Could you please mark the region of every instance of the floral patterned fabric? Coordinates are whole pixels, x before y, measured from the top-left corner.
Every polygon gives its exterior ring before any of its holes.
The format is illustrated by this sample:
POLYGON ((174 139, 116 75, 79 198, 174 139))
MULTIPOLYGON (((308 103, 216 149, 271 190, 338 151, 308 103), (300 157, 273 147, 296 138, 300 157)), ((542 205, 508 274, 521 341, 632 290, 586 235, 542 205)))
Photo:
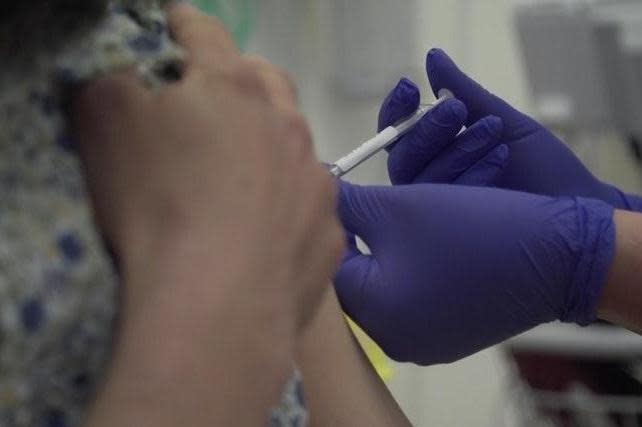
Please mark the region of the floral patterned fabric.
MULTIPOLYGON (((98 27, 69 44, 62 52, 37 63, 32 69, 17 73, 0 72, 0 426, 22 426, 63 427, 81 425, 88 402, 110 356, 113 332, 118 311, 118 275, 93 223, 81 167, 68 134, 64 112, 65 95, 69 87, 103 74, 135 65, 143 78, 154 88, 179 75, 184 54, 170 39, 162 10, 157 2, 146 0, 125 0, 113 3, 98 27)), ((305 426, 307 416, 303 404, 300 379, 297 373, 286 389, 280 406, 274 409, 269 424, 275 426, 305 426)))

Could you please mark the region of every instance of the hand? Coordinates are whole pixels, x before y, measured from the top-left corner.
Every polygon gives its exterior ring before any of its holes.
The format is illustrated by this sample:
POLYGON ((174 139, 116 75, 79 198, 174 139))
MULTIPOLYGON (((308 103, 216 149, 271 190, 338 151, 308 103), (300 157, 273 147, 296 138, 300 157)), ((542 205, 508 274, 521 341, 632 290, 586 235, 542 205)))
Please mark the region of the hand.
POLYGON ((558 319, 584 325, 594 320, 598 302, 614 252, 613 208, 605 203, 589 199, 558 199, 503 190, 438 184, 420 184, 390 187, 362 187, 344 183, 340 195, 340 215, 347 230, 361 237, 371 250, 371 256, 361 254, 352 241, 343 265, 334 282, 343 308, 393 359, 424 364, 451 362, 497 343, 542 323, 558 319))
MULTIPOLYGON (((335 184, 314 157, 309 129, 297 108, 294 90, 282 72, 259 59, 240 56, 229 37, 218 23, 181 4, 170 18, 176 39, 189 50, 190 63, 183 80, 155 95, 140 86, 137 80, 128 76, 109 77, 92 85, 77 98, 75 113, 79 147, 85 163, 99 222, 126 262, 161 239, 199 238, 211 243, 212 261, 220 264, 222 270, 233 269, 244 276, 250 274, 264 286, 288 286, 277 293, 303 294, 312 302, 333 270, 341 233, 335 219, 335 184)), ((308 305, 300 311, 310 312, 308 305)))
MULTIPOLYGON (((458 134, 467 121, 468 112, 464 104, 456 99, 447 99, 424 116, 419 124, 389 149, 388 168, 392 184, 405 184, 416 182, 454 183, 461 185, 485 185, 493 183, 508 162, 509 150, 505 144, 500 144, 502 133, 502 121, 498 117, 490 116, 480 119, 463 132, 458 134), (430 167, 425 167, 428 162, 430 167)), ((412 114, 420 105, 420 91, 414 83, 404 77, 385 99, 380 111, 378 129, 381 130, 412 114)))
MULTIPOLYGON (((563 142, 534 120, 518 111, 483 88, 459 70, 450 58, 442 50, 434 49, 429 52, 427 59, 427 70, 432 88, 435 93, 444 88, 448 89, 468 107, 467 126, 474 126, 479 121, 486 121, 494 117, 500 118, 503 126, 499 140, 500 147, 504 145, 510 149, 510 158, 500 175, 492 183, 498 187, 551 196, 579 196, 600 199, 619 209, 642 209, 642 201, 634 196, 626 195, 614 187, 602 182, 592 175, 563 142)), ((423 135, 418 128, 412 137, 414 143, 399 142, 390 153, 390 173, 394 183, 403 184, 414 182, 444 182, 459 183, 454 179, 444 179, 452 176, 451 169, 461 170, 460 163, 455 160, 442 160, 446 152, 453 150, 452 146, 446 146, 423 135)), ((386 124, 402 118, 404 109, 415 105, 415 97, 412 93, 396 90, 397 106, 394 111, 384 108, 381 112, 386 124)), ((465 184, 484 185, 488 184, 484 170, 493 175, 496 169, 494 160, 489 166, 480 165, 463 171, 463 175, 473 175, 471 179, 466 179, 465 184)))
MULTIPOLYGON (((312 317, 341 256, 345 239, 336 214, 336 183, 314 157, 308 125, 297 110, 295 91, 283 73, 260 59, 240 56, 221 24, 184 4, 174 6, 169 16, 174 37, 188 50, 189 62, 183 80, 154 94, 129 75, 111 76, 88 86, 74 101, 76 139, 84 163, 98 222, 122 260, 125 285, 119 349, 126 348, 127 356, 116 356, 116 365, 136 379, 153 370, 144 383, 150 393, 172 392, 168 408, 190 408, 174 411, 173 417, 191 413, 202 415, 217 408, 212 399, 223 383, 228 397, 233 396, 237 386, 245 399, 248 387, 253 389, 253 401, 263 401, 261 385, 273 384, 267 404, 273 403, 281 390, 279 383, 290 373, 295 344, 308 318, 312 317), (239 376, 225 381, 227 375, 252 376, 244 390, 239 376), (182 388, 175 390, 160 380, 178 381, 182 388), (193 408, 205 398, 210 402, 193 412, 193 408)), ((154 396, 157 411, 162 399, 154 396)), ((234 404, 220 407, 234 410, 234 404)))

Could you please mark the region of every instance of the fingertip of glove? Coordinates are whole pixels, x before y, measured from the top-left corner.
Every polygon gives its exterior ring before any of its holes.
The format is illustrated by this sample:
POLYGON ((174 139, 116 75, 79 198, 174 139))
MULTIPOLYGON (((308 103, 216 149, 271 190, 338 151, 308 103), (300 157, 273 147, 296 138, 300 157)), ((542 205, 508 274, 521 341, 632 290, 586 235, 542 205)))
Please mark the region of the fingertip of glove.
POLYGON ((449 59, 450 59, 448 55, 445 52, 445 51, 440 48, 433 48, 428 51, 427 56, 427 64, 430 65, 433 60, 442 57, 449 59))
POLYGON ((464 103, 456 99, 450 99, 444 102, 448 106, 448 110, 456 122, 463 122, 467 119, 468 113, 467 109, 464 103))
POLYGON ((501 171, 506 165, 508 161, 510 154, 510 148, 505 144, 500 144, 491 151, 482 161, 486 166, 496 170, 501 171))
POLYGON ((337 178, 339 192, 338 196, 340 201, 344 198, 349 197, 350 187, 353 185, 348 182, 344 180, 339 178, 338 180, 337 178))
MULTIPOLYGON (((409 79, 404 77, 397 84, 392 93, 392 100, 396 105, 396 113, 402 113, 406 115, 412 114, 413 110, 417 108, 420 102, 421 93, 418 87, 414 82, 409 79)), ((397 119, 403 118, 401 116, 397 119)))
POLYGON ((489 135, 496 137, 501 137, 503 130, 503 122, 501 118, 497 116, 491 115, 484 119, 486 125, 486 129, 489 135))
POLYGON ((504 164, 508 159, 510 152, 509 146, 505 144, 501 144, 495 148, 495 153, 498 161, 502 164, 504 164))
POLYGON ((427 53, 426 62, 426 70, 434 92, 436 93, 445 86, 439 80, 440 75, 439 70, 445 67, 455 67, 455 65, 451 58, 440 48, 433 48, 427 53))
POLYGON ((397 84, 395 88, 394 92, 400 96, 404 96, 404 100, 408 97, 413 96, 416 94, 419 95, 419 89, 417 85, 411 80, 405 77, 402 77, 397 84))
POLYGON ((419 89, 414 82, 404 77, 397 84, 388 95, 384 101, 380 110, 378 120, 378 129, 381 130, 402 118, 408 116, 413 113, 415 109, 419 106, 420 100, 420 93, 419 89))
MULTIPOLYGON (((338 205, 338 212, 341 219, 344 220, 351 217, 353 212, 354 206, 359 196, 359 190, 360 186, 343 180, 339 178, 338 205)), ((349 230, 352 232, 355 230, 349 230)))
POLYGON ((454 98, 446 100, 437 106, 432 111, 427 114, 422 122, 427 126, 431 127, 435 125, 449 127, 452 125, 458 125, 462 126, 466 120, 468 115, 468 111, 464 103, 454 98))

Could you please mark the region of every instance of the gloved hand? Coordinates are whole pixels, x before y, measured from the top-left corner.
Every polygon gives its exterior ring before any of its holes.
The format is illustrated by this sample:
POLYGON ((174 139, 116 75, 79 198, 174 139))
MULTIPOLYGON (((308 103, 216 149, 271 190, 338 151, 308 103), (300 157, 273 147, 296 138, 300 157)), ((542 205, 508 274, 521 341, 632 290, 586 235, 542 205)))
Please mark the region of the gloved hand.
MULTIPOLYGON (((448 99, 431 110, 414 129, 399 140, 389 151, 388 165, 391 181, 395 184, 412 182, 415 178, 421 181, 454 183, 462 185, 484 185, 492 183, 501 172, 508 161, 509 151, 505 144, 499 144, 502 133, 502 120, 494 116, 485 117, 470 125, 462 134, 457 135, 466 122, 468 114, 465 105, 457 99, 448 99), (416 171, 424 168, 427 162, 435 166, 416 176, 416 171)), ((415 112, 420 103, 420 91, 413 82, 403 78, 387 97, 380 111, 378 129, 380 131, 415 112)))
MULTIPOLYGON (((592 175, 566 145, 536 121, 516 110, 502 100, 490 93, 463 73, 444 52, 438 49, 432 49, 427 56, 427 70, 432 89, 436 93, 443 88, 448 89, 468 107, 467 126, 490 116, 502 118, 503 128, 500 144, 510 147, 510 159, 494 184, 498 187, 552 196, 579 196, 600 199, 619 209, 642 211, 642 198, 626 194, 614 187, 602 182, 592 175)), ((435 158, 434 153, 452 149, 421 135, 421 129, 416 129, 407 138, 414 140, 411 144, 401 141, 391 151, 389 159, 389 169, 392 181, 397 184, 416 182, 458 182, 455 180, 445 181, 440 177, 449 175, 450 169, 459 167, 457 163, 441 160, 442 153, 435 158)), ((397 88, 391 96, 396 99, 394 108, 385 102, 380 115, 380 125, 385 126, 401 118, 404 106, 414 106, 415 100, 410 90, 402 91, 397 88)), ((465 183, 475 185, 487 185, 487 179, 474 180, 474 176, 465 183)), ((484 166, 477 167, 474 174, 484 176, 484 166)), ((463 174, 472 174, 472 169, 468 169, 463 174)))
POLYGON ((545 322, 559 320, 586 325, 595 319, 597 305, 614 252, 613 207, 601 201, 579 198, 555 198, 497 189, 436 184, 422 184, 387 187, 364 187, 341 183, 339 212, 346 229, 362 238, 372 251, 372 256, 361 254, 352 240, 347 256, 335 280, 336 289, 343 308, 393 359, 424 364, 450 362, 471 354, 545 322))

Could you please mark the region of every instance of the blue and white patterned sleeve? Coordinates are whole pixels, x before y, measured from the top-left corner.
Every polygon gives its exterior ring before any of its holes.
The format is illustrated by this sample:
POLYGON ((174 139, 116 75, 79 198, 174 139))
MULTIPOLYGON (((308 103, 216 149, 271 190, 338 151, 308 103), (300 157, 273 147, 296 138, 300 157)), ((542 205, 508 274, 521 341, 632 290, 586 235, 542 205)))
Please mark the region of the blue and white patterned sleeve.
MULTIPOLYGON (((40 61, 37 68, 21 73, 0 72, 0 231, 0 425, 10 427, 26 426, 69 427, 80 425, 96 385, 100 380, 110 355, 115 322, 118 315, 118 275, 93 221, 81 166, 69 137, 64 109, 67 89, 75 84, 134 65, 150 85, 157 87, 179 77, 184 58, 182 50, 171 41, 162 11, 155 0, 128 0, 112 4, 109 12, 96 29, 78 39, 52 60, 40 61)), ((265 423, 273 426, 305 426, 307 418, 299 375, 295 374, 286 389, 280 404, 265 423)))

